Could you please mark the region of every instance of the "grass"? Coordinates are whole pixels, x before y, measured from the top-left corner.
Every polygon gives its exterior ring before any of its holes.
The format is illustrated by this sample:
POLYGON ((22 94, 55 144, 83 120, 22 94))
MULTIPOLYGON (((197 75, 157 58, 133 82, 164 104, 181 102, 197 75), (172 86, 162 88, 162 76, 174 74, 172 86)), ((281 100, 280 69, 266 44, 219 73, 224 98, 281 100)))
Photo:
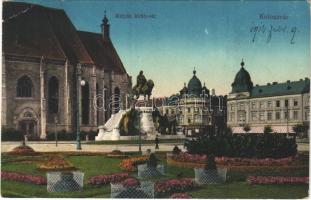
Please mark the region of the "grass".
MULTIPOLYGON (((114 158, 108 158, 104 155, 65 155, 65 158, 71 162, 82 171, 85 173, 84 184, 83 191, 79 192, 53 193, 48 193, 45 186, 41 186, 17 182, 11 181, 1 181, 1 192, 3 197, 23 197, 27 198, 34 197, 45 197, 56 198, 60 197, 83 198, 110 198, 110 186, 108 185, 99 187, 88 185, 86 183, 89 177, 101 174, 106 174, 116 172, 120 172, 119 164, 122 159, 114 158)), ((249 185, 244 180, 240 181, 230 180, 224 184, 204 186, 188 192, 193 198, 282 198, 288 198, 293 199, 307 197, 308 195, 308 185, 249 185)), ((36 160, 44 159, 44 154, 40 157, 34 157, 35 162, 29 162, 32 158, 19 156, 2 156, 2 170, 8 171, 25 172, 38 175, 45 175, 45 173, 41 172, 36 169, 36 160), (19 162, 28 160, 27 162, 19 162)), ((185 177, 194 177, 193 169, 185 168, 180 168, 172 166, 167 166, 163 154, 156 155, 165 166, 166 176, 164 177, 158 177, 155 179, 161 179, 176 178, 178 174, 182 174, 185 177)), ((297 172, 291 172, 285 175, 297 174, 297 172)), ((308 172, 304 172, 304 174, 308 174, 308 172)))

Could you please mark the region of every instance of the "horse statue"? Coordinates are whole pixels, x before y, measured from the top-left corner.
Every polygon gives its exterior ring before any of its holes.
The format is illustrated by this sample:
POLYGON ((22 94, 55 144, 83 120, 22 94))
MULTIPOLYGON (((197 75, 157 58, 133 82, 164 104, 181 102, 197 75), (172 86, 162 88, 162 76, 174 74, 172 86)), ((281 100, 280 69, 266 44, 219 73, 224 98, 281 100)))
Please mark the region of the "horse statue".
POLYGON ((152 96, 152 91, 154 86, 154 82, 150 79, 149 78, 148 82, 143 74, 143 71, 140 71, 139 75, 137 77, 137 82, 135 86, 134 86, 132 90, 133 90, 133 95, 136 100, 140 97, 140 95, 144 96, 144 100, 146 100, 146 95, 149 101, 151 94, 152 96))

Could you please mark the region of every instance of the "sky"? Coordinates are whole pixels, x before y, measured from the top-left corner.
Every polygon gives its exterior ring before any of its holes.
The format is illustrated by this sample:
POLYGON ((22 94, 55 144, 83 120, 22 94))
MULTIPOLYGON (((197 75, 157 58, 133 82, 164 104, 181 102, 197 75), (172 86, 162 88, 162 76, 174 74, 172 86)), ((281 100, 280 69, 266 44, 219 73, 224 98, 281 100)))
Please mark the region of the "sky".
POLYGON ((110 36, 121 59, 129 75, 133 76, 133 84, 136 84, 136 76, 142 69, 147 79, 152 79, 155 83, 153 96, 169 96, 178 92, 192 77, 194 66, 197 72, 197 77, 210 89, 215 89, 217 95, 227 95, 231 90, 231 84, 240 68, 240 62, 243 57, 245 64, 244 68, 250 73, 253 83, 261 85, 276 81, 278 82, 293 81, 310 76, 310 13, 309 6, 306 1, 196 1, 111 1, 89 0, 27 0, 23 2, 29 2, 46 6, 64 9, 74 25, 79 30, 94 32, 101 32, 100 25, 106 10, 110 25, 110 36), (138 14, 147 15, 147 18, 134 18, 138 14), (279 20, 270 18, 281 16, 279 20))

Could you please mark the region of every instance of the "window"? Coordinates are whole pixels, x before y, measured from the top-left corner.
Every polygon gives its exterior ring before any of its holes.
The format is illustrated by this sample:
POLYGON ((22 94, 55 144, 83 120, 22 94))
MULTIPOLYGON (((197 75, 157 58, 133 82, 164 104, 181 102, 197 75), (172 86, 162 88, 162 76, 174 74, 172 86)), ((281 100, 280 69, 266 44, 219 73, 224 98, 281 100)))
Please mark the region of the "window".
POLYGON ((276 102, 276 107, 280 107, 280 101, 278 99, 276 102))
POLYGON ((256 103, 254 102, 252 102, 251 107, 253 109, 257 108, 256 107, 256 103))
POLYGON ((259 105, 260 109, 264 108, 264 102, 260 102, 259 105))
POLYGON ((172 108, 171 113, 172 115, 176 113, 175 112, 172 108))
POLYGON ((229 121, 234 121, 234 114, 232 113, 230 113, 229 117, 229 121))
POLYGON ((260 121, 264 121, 265 120, 264 113, 265 112, 261 112, 259 115, 259 117, 260 121))
POLYGON ((293 119, 296 120, 298 119, 298 111, 294 111, 293 114, 293 119))
POLYGON ((166 109, 165 112, 165 114, 169 114, 169 109, 166 109))
POLYGON ((294 106, 298 106, 298 100, 296 99, 294 99, 294 104, 293 102, 294 106))
POLYGON ((251 113, 252 121, 256 121, 257 119, 257 113, 255 112, 253 112, 251 113))
POLYGON ((289 106, 289 102, 286 98, 285 103, 285 107, 288 107, 289 106))
POLYGON ((267 113, 267 118, 268 120, 272 120, 272 113, 270 112, 267 113))
MULTIPOLYGON (((82 97, 81 101, 82 113, 81 111, 82 117, 82 124, 85 125, 89 124, 89 104, 90 106, 89 99, 89 85, 86 81, 84 86, 81 86, 81 97, 82 97)), ((114 105, 115 110, 116 109, 120 106, 116 103, 114 105)), ((118 95, 117 91, 115 89, 115 94, 118 95)))
POLYGON ((235 110, 234 109, 234 105, 232 103, 231 105, 231 111, 235 110))
POLYGON ((240 103, 239 107, 240 107, 241 110, 244 110, 244 103, 240 103))
POLYGON ((305 114, 305 120, 309 120, 309 111, 306 111, 305 114))
POLYGON ((241 122, 245 122, 245 114, 239 114, 239 121, 241 122))
POLYGON ((48 83, 48 109, 49 113, 54 114, 58 113, 59 101, 59 83, 58 79, 54 76, 52 77, 51 77, 48 83))
POLYGON ((280 120, 280 112, 276 112, 275 114, 275 118, 276 120, 280 120))
POLYGON ((190 113, 191 112, 191 108, 188 108, 188 112, 190 113))
POLYGON ((18 79, 17 84, 17 97, 32 97, 32 89, 33 87, 31 79, 27 76, 22 76, 22 77, 18 79))
POLYGON ((284 118, 287 119, 288 119, 289 115, 288 117, 288 112, 286 110, 284 113, 284 118))
POLYGON ((270 108, 272 107, 272 102, 270 101, 267 102, 267 107, 270 108))
POLYGON ((188 123, 191 123, 191 118, 188 118, 188 123))

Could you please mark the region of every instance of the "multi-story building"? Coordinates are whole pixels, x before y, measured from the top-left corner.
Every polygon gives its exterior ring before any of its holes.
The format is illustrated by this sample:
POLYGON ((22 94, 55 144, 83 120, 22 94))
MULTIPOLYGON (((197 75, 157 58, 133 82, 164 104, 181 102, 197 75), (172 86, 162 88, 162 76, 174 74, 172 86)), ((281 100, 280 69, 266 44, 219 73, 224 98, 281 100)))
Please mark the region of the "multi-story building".
POLYGON ((83 131, 96 130, 98 126, 104 124, 111 114, 119 109, 120 105, 114 104, 116 109, 97 109, 94 105, 97 94, 104 93, 105 102, 109 102, 109 98, 114 95, 121 95, 127 93, 131 88, 131 78, 127 73, 118 55, 110 38, 110 25, 105 15, 101 25, 101 33, 94 33, 76 30, 74 26, 64 11, 60 9, 49 8, 33 4, 13 2, 3 2, 3 34, 2 77, 2 116, 1 123, 2 127, 16 129, 32 137, 45 138, 47 132, 56 129, 70 132, 75 130, 77 119, 77 86, 79 69, 81 68, 81 76, 85 83, 81 88, 81 127, 83 131))
POLYGON ((281 133, 294 133, 293 127, 298 124, 301 124, 305 122, 309 122, 309 115, 310 109, 309 105, 310 101, 310 78, 301 79, 298 81, 288 81, 281 83, 274 82, 263 85, 253 85, 250 75, 244 67, 244 62, 242 61, 240 70, 236 75, 233 83, 232 84, 232 90, 228 97, 227 104, 227 125, 232 128, 233 133, 244 133, 243 126, 248 125, 251 133, 263 133, 265 126, 270 126, 274 132, 281 133))
POLYGON ((179 94, 171 96, 161 108, 161 112, 166 115, 170 118, 176 117, 178 126, 181 127, 183 133, 188 136, 194 136, 206 133, 209 131, 222 131, 225 126, 226 128, 226 116, 225 118, 226 110, 225 106, 226 104, 226 96, 216 96, 214 89, 211 95, 210 90, 206 88, 205 84, 202 86, 201 82, 196 75, 196 69, 193 72, 193 77, 189 81, 186 87, 186 82, 182 90, 180 90, 179 94))

